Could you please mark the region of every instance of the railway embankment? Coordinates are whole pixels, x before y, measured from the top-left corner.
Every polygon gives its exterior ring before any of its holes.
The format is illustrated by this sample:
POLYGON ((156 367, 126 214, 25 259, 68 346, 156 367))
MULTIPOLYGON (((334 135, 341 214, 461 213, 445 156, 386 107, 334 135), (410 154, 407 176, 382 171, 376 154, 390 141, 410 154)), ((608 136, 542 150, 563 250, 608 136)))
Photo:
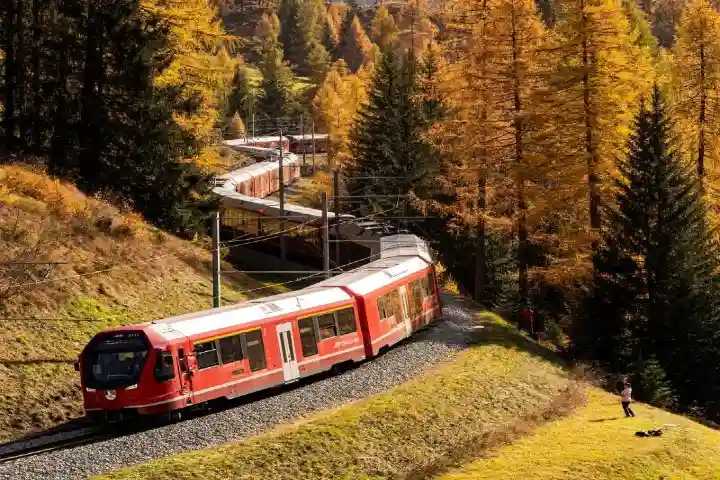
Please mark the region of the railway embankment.
POLYGON ((469 316, 464 321, 449 317, 441 327, 461 334, 466 347, 452 359, 389 391, 339 408, 278 427, 268 433, 216 448, 187 453, 124 469, 100 478, 109 479, 200 478, 275 479, 426 478, 469 460, 481 453, 512 441, 535 426, 568 414, 585 401, 584 391, 554 354, 528 339, 494 315, 471 306, 456 297, 451 304, 469 316))
POLYGON ((514 478, 562 479, 569 478, 613 479, 618 478, 718 478, 720 434, 689 419, 641 404, 636 405, 637 418, 622 418, 618 398, 575 377, 551 351, 535 343, 497 317, 455 299, 473 318, 457 324, 450 318, 444 326, 463 332, 467 347, 452 360, 427 371, 423 375, 382 394, 275 428, 267 433, 224 446, 181 454, 126 468, 99 478, 118 480, 181 478, 288 479, 432 479, 454 480, 514 478), (662 428, 664 436, 646 438, 635 436, 635 431, 662 428))
POLYGON ((293 384, 279 390, 267 392, 263 395, 237 399, 206 414, 201 414, 176 423, 63 449, 24 457, 0 465, 0 478, 59 480, 83 478, 108 472, 121 467, 164 458, 173 454, 220 445, 267 432, 280 425, 301 422, 315 413, 358 401, 405 383, 438 365, 451 360, 469 347, 476 323, 471 311, 451 299, 445 299, 444 320, 433 327, 418 333, 380 356, 338 375, 327 375, 293 384))
MULTIPOLYGON (((7 165, 0 167, 0 386, 0 441, 7 441, 29 431, 51 427, 82 415, 82 405, 73 364, 78 353, 93 334, 109 326, 141 322, 211 307, 211 255, 203 246, 179 239, 153 227, 131 212, 122 211, 101 199, 88 197, 69 183, 53 180, 41 172, 24 167, 7 165)), ((267 285, 279 280, 265 276, 258 281, 242 274, 226 277, 223 289, 223 302, 238 301, 245 297, 268 295, 282 290, 267 285)))

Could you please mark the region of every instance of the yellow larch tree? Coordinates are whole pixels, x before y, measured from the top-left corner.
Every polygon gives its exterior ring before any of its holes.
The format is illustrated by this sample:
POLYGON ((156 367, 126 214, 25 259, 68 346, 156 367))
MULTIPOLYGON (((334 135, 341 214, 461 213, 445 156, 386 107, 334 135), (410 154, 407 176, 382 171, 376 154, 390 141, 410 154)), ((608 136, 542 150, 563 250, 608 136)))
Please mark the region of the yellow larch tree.
POLYGON ((344 61, 339 60, 333 66, 327 75, 323 83, 319 88, 314 99, 314 106, 316 118, 325 129, 328 134, 328 163, 331 168, 341 164, 346 160, 348 153, 348 137, 351 125, 355 120, 360 107, 367 99, 367 89, 364 77, 357 74, 349 74, 344 61))
POLYGON ((212 145, 218 138, 217 124, 221 113, 222 102, 235 70, 238 60, 231 56, 232 49, 236 43, 236 39, 225 33, 215 11, 206 0, 143 0, 142 5, 145 10, 163 18, 169 25, 169 45, 167 54, 173 61, 154 80, 156 88, 178 88, 185 107, 174 112, 174 117, 178 124, 197 139, 201 145, 206 145, 195 160, 200 165, 217 164, 218 154, 212 145))
POLYGON ((712 184, 718 180, 718 173, 720 150, 720 116, 717 111, 720 106, 720 14, 705 0, 694 0, 687 4, 682 14, 673 51, 673 59, 671 72, 671 99, 679 136, 682 140, 682 152, 687 161, 694 163, 699 177, 704 180, 707 174, 710 188, 715 189, 712 184))
POLYGON ((479 0, 465 3, 460 13, 457 27, 462 30, 460 42, 451 41, 462 50, 455 55, 459 60, 450 67, 450 77, 441 81, 448 86, 445 95, 453 113, 436 131, 458 165, 449 171, 469 179, 464 184, 469 202, 470 212, 475 211, 478 232, 475 295, 478 300, 483 300, 485 221, 494 217, 512 219, 512 229, 518 236, 518 274, 521 301, 528 299, 528 255, 529 239, 528 210, 534 205, 527 186, 532 180, 533 166, 539 162, 538 135, 544 131, 544 123, 539 106, 544 75, 537 60, 546 40, 546 33, 532 0, 479 0))
POLYGON ((397 36, 397 42, 398 48, 402 51, 406 51, 412 49, 415 55, 419 58, 429 46, 437 32, 437 30, 430 19, 430 15, 431 9, 427 0, 412 0, 404 3, 399 12, 397 25, 399 30, 397 36))
POLYGON ((650 91, 653 80, 649 50, 638 43, 638 32, 631 27, 620 0, 559 0, 558 5, 558 19, 548 57, 539 60, 552 66, 544 111, 549 128, 543 142, 546 164, 544 170, 549 176, 544 180, 547 196, 554 199, 557 205, 576 210, 564 216, 589 226, 593 245, 597 243, 597 236, 601 227, 601 199, 611 186, 606 177, 613 171, 615 162, 623 153, 640 96, 650 91), (586 210, 584 216, 579 208, 586 210))
POLYGON ((399 30, 393 18, 386 7, 381 4, 373 17, 371 28, 371 39, 381 49, 392 48, 397 40, 399 30))

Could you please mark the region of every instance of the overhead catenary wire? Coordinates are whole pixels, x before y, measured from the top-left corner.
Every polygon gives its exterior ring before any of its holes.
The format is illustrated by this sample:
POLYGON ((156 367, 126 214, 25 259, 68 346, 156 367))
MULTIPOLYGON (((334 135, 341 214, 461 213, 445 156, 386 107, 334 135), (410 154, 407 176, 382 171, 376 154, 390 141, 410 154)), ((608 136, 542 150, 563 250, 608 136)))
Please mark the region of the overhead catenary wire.
MULTIPOLYGON (((81 322, 102 322, 114 320, 130 320, 130 318, 123 316, 110 316, 99 318, 74 318, 70 317, 44 318, 22 317, 0 317, 0 321, 58 321, 81 322)), ((269 284, 254 288, 232 293, 234 295, 242 295, 259 291, 265 289, 288 285, 317 277, 324 274, 324 271, 317 271, 309 275, 288 281, 269 284)), ((337 271, 356 264, 370 260, 381 255, 381 253, 377 253, 362 259, 353 261, 330 269, 330 271, 337 271)), ((241 302, 246 299, 233 301, 241 302)))
MULTIPOLYGON (((30 287, 57 282, 84 278, 104 273, 131 266, 147 264, 164 258, 173 257, 177 257, 182 254, 197 249, 199 249, 210 252, 211 248, 195 245, 182 248, 179 252, 175 252, 159 255, 148 259, 129 262, 125 262, 102 269, 83 273, 68 275, 60 277, 54 277, 36 281, 13 285, 7 287, 13 289, 30 287)), ((260 237, 255 237, 250 241, 240 244, 233 244, 230 248, 262 242, 268 239, 280 236, 278 232, 260 237)), ((351 223, 355 221, 367 219, 382 214, 382 212, 368 215, 364 217, 355 218, 342 223, 351 223)), ((293 231, 303 227, 317 220, 313 219, 289 230, 293 231)), ((311 226, 306 228, 319 229, 322 227, 315 227, 311 226)), ((385 211, 393 210, 398 207, 393 207, 385 211)), ((221 244, 221 247, 227 247, 228 245, 221 244)))

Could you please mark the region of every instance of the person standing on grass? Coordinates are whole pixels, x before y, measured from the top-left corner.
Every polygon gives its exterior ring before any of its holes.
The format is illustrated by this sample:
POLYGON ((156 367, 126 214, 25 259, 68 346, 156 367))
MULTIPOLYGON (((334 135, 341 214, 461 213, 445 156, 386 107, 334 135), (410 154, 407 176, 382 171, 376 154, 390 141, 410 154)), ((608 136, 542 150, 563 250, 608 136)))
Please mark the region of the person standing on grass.
POLYGON ((632 389, 630 383, 627 381, 624 382, 624 388, 621 393, 622 399, 622 406, 626 417, 635 417, 634 413, 630 407, 630 404, 632 400, 632 389))

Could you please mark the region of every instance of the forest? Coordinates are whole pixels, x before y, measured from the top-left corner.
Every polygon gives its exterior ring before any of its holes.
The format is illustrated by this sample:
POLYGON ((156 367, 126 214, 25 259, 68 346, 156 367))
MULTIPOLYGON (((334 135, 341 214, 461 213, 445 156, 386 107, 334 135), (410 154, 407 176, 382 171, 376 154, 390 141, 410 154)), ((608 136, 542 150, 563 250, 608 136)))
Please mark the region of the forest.
POLYGON ((362 199, 361 211, 414 232, 430 242, 440 262, 462 291, 487 307, 516 314, 526 305, 535 309, 536 323, 522 327, 543 331, 575 362, 587 362, 610 374, 632 378, 638 398, 673 409, 720 420, 720 306, 717 205, 720 115, 720 16, 717 5, 706 0, 645 0, 639 4, 621 0, 406 0, 367 5, 299 0, 10 0, 0 4, 0 151, 2 161, 38 164, 53 176, 71 179, 85 191, 106 196, 139 212, 160 227, 187 236, 204 231, 206 214, 214 205, 208 189, 214 165, 223 159, 221 140, 249 134, 276 134, 279 125, 329 134, 328 166, 341 172, 345 192, 362 199))

